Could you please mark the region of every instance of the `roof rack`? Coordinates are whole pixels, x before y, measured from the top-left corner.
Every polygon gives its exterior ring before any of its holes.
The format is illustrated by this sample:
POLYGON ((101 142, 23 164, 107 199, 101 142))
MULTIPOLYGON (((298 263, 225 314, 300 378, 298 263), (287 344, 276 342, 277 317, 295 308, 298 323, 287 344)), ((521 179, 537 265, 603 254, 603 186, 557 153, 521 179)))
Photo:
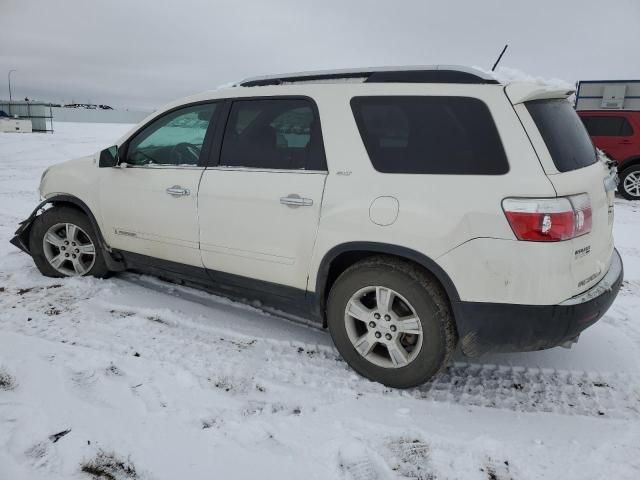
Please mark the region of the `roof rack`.
POLYGON ((323 83, 346 82, 377 83, 451 83, 474 84, 498 84, 499 82, 489 75, 479 70, 462 66, 448 65, 434 65, 430 66, 380 67, 371 68, 332 70, 254 77, 245 79, 235 85, 246 87, 277 85, 297 83, 323 83))

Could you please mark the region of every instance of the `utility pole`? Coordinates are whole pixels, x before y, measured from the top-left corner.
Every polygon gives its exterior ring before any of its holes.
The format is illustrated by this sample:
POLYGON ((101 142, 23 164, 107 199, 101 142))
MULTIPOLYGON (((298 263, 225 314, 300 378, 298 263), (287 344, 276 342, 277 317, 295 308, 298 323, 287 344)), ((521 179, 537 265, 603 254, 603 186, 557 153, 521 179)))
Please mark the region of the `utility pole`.
POLYGON ((12 99, 11 80, 11 74, 16 71, 16 70, 11 69, 8 73, 8 77, 9 95, 9 101, 10 99, 9 106, 9 115, 12 115, 12 111, 11 113, 12 107, 12 99))

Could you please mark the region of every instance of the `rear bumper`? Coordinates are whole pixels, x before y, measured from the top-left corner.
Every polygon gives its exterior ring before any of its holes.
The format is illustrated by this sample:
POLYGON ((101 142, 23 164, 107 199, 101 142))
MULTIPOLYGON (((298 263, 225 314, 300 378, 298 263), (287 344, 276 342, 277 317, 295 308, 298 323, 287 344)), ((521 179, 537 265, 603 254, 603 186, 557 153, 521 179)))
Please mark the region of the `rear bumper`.
POLYGON ((614 250, 609 270, 600 282, 587 291, 556 305, 533 305, 468 302, 454 302, 453 307, 463 352, 466 356, 474 356, 491 352, 511 352, 540 350, 557 346, 575 338, 585 329, 600 319, 612 304, 619 291, 623 278, 623 265, 618 252, 614 250))

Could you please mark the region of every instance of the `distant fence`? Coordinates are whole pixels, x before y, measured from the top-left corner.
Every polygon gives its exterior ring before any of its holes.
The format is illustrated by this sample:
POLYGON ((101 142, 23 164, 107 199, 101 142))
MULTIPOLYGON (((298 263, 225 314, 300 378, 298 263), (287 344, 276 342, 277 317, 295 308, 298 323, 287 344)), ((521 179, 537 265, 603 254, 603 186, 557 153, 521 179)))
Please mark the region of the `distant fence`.
POLYGON ((47 103, 19 101, 11 102, 0 100, 0 109, 12 117, 16 116, 22 119, 32 119, 33 131, 46 132, 53 131, 55 122, 101 123, 112 123, 137 124, 151 113, 146 111, 114 110, 75 108, 52 107, 47 103))
POLYGON ((34 132, 52 132, 52 109, 49 104, 34 102, 16 101, 12 102, 4 101, 0 101, 0 110, 12 117, 16 116, 21 119, 30 119, 32 124, 32 128, 34 132))
POLYGON ((53 107, 53 118, 54 122, 68 122, 91 123, 118 123, 137 124, 152 112, 147 112, 120 110, 111 110, 95 109, 75 108, 53 107))

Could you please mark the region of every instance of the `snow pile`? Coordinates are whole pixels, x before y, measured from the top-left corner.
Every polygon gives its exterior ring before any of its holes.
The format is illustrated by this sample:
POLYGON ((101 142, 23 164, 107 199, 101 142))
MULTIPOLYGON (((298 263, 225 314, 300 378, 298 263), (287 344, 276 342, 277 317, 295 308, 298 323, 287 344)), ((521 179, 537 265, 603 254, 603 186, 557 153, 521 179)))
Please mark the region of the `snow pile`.
POLYGON ((512 82, 525 82, 562 89, 572 90, 575 89, 575 85, 562 79, 554 78, 545 78, 538 76, 533 76, 515 68, 499 66, 495 71, 486 70, 481 67, 475 66, 472 67, 492 76, 498 81, 505 84, 512 82))
POLYGON ((359 378, 340 358, 325 331, 298 325, 209 294, 129 273, 102 280, 91 278, 52 279, 40 276, 29 257, 8 244, 17 223, 28 215, 38 200, 36 190, 41 172, 51 164, 73 156, 84 155, 110 145, 128 126, 64 124, 53 134, 0 134, 0 480, 13 480, 126 479, 307 479, 382 480, 398 478, 488 480, 640 478, 640 306, 640 205, 616 199, 616 242, 625 263, 626 279, 620 295, 606 316, 583 334, 573 350, 557 349, 536 353, 486 356, 470 362, 459 355, 446 371, 427 386, 399 392, 359 378))

